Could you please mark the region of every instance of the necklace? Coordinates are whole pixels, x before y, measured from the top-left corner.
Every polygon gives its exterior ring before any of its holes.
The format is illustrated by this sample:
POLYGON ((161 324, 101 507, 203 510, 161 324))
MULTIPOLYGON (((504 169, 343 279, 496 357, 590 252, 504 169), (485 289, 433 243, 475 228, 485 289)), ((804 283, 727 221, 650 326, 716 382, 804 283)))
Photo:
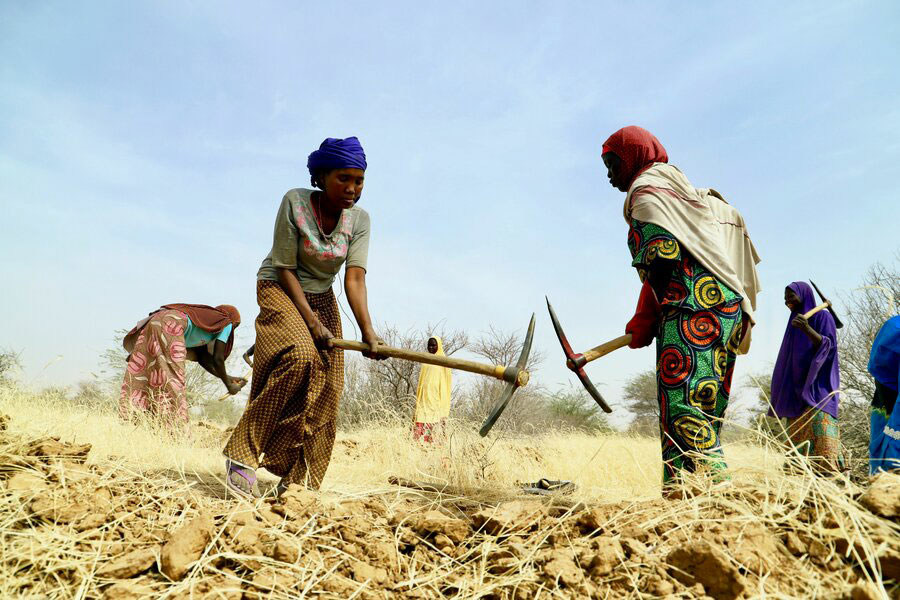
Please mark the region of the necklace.
MULTIPOLYGON (((316 210, 313 211, 315 216, 320 236, 324 241, 331 242, 331 234, 326 234, 324 230, 324 213, 322 212, 321 201, 323 192, 315 195, 316 203, 316 210)), ((337 227, 335 226, 331 233, 333 234, 337 227)))
POLYGON ((315 212, 316 221, 320 231, 324 236, 324 230, 323 221, 321 213, 321 194, 316 194, 317 209, 315 212))

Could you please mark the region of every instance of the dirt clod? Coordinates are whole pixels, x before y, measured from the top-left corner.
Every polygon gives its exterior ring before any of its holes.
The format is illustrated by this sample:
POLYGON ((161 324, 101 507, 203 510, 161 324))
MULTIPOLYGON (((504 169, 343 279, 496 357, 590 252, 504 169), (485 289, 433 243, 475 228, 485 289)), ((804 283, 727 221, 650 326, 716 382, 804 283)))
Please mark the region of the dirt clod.
POLYGON ((361 583, 369 581, 381 586, 386 583, 388 579, 388 575, 386 570, 382 568, 373 566, 367 562, 357 561, 352 565, 352 575, 354 580, 361 583))
POLYGON ((807 553, 807 546, 795 532, 791 531, 786 534, 784 539, 785 545, 790 553, 795 556, 800 556, 807 553))
POLYGON ((196 517, 174 532, 162 548, 161 557, 161 572, 174 581, 180 580, 186 575, 192 563, 199 559, 211 538, 212 521, 209 515, 204 513, 196 517))
POLYGON ((149 569, 156 561, 156 548, 142 548, 127 553, 100 567, 97 571, 97 576, 112 579, 127 579, 135 576, 149 569))
POLYGON ((872 479, 869 489, 863 493, 859 500, 862 505, 875 514, 887 518, 895 519, 900 518, 900 473, 885 472, 872 479))
POLYGON ((294 519, 303 519, 310 515, 318 506, 318 498, 315 493, 297 484, 291 484, 285 492, 280 495, 279 499, 279 503, 273 505, 272 509, 277 512, 281 512, 285 516, 294 519))
POLYGON ((588 570, 593 577, 602 577, 611 573, 622 561, 624 557, 624 550, 619 540, 608 536, 603 536, 598 539, 598 548, 594 553, 588 565, 588 570))
POLYGON ((126 581, 124 582, 119 582, 106 589, 103 596, 104 600, 142 600, 153 597, 155 594, 153 588, 146 584, 134 582, 126 581))
POLYGON ((289 590, 298 583, 296 578, 290 574, 268 567, 256 571, 252 579, 252 584, 257 588, 268 590, 289 590))
POLYGON ((92 511, 91 506, 84 503, 53 495, 38 496, 29 503, 28 507, 31 514, 37 518, 51 523, 68 524, 82 520, 92 511))
POLYGON ((92 444, 74 444, 62 443, 56 438, 44 438, 31 443, 25 452, 27 455, 46 458, 68 458, 74 460, 84 460, 87 456, 92 448, 92 444))
POLYGON ((274 544, 271 557, 279 561, 292 564, 297 562, 299 558, 299 548, 294 542, 283 539, 279 539, 274 544))
POLYGON ((450 517, 438 511, 433 510, 425 513, 418 518, 415 523, 415 528, 420 535, 427 536, 428 534, 443 535, 451 541, 455 543, 461 542, 467 538, 470 532, 470 527, 469 523, 461 519, 450 517))
POLYGON ((728 560, 721 551, 704 541, 698 541, 674 549, 667 555, 666 562, 673 567, 671 575, 684 584, 690 586, 700 583, 705 592, 709 592, 713 597, 725 600, 732 600, 740 597, 746 589, 744 579, 736 568, 728 560))
POLYGON ((576 587, 583 579, 584 575, 581 569, 576 564, 571 555, 562 550, 557 550, 552 553, 549 560, 544 564, 543 569, 544 573, 551 579, 559 582, 568 587, 576 587))
POLYGON ((511 501, 499 505, 495 508, 482 509, 473 516, 473 521, 476 527, 491 535, 498 535, 523 530, 528 531, 537 528, 541 519, 545 514, 545 508, 542 502, 536 501, 511 501))

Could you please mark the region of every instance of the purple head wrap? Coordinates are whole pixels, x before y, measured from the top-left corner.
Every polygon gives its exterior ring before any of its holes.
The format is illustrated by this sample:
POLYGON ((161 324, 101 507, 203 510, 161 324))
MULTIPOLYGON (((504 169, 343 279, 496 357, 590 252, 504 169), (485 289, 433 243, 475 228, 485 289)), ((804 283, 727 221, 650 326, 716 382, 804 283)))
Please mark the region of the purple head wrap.
MULTIPOLYGON (((815 350, 806 333, 790 325, 796 313, 791 313, 773 372, 771 391, 772 408, 769 412, 770 416, 794 418, 800 416, 808 407, 816 407, 835 417, 838 415, 838 393, 833 393, 839 389, 840 383, 835 322, 828 310, 821 310, 808 320, 812 328, 822 336, 822 344, 815 350)), ((806 282, 794 282, 788 286, 802 301, 802 314, 815 307, 815 299, 812 288, 806 282)))
POLYGON ((349 137, 344 139, 330 138, 325 139, 317 150, 309 155, 307 165, 311 175, 316 171, 349 168, 355 168, 365 170, 367 166, 364 150, 356 137, 349 137))

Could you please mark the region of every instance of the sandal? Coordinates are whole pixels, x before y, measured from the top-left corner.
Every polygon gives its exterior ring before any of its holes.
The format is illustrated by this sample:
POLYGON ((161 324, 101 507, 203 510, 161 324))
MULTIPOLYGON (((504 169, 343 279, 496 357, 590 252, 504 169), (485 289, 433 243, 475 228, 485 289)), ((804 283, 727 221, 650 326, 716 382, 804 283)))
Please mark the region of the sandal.
POLYGON ((274 488, 274 496, 279 498, 286 492, 288 488, 288 484, 285 483, 283 479, 278 482, 278 483, 274 488))
POLYGON ((254 500, 261 497, 258 487, 255 470, 230 459, 226 458, 226 490, 246 499, 254 500))
POLYGON ((524 493, 541 495, 558 494, 571 494, 575 491, 577 487, 573 482, 564 480, 551 480, 543 478, 533 483, 520 484, 524 493))

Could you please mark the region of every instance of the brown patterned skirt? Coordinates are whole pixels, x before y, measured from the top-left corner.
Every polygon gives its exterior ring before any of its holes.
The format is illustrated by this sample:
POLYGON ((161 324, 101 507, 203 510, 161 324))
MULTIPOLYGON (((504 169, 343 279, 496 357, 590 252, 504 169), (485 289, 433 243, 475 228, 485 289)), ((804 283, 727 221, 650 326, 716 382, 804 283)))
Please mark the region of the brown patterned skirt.
MULTIPOLYGON (((250 400, 224 451, 228 458, 253 468, 262 467, 283 478, 283 484, 298 483, 315 489, 319 487, 329 464, 335 437, 337 413, 343 386, 344 368, 343 350, 337 349, 320 351, 314 345, 309 328, 290 299, 277 282, 257 281, 257 296, 260 312, 256 320, 256 340, 250 400)), ((322 323, 338 338, 342 335, 340 315, 334 293, 330 291, 319 294, 306 293, 306 299, 322 323)))

